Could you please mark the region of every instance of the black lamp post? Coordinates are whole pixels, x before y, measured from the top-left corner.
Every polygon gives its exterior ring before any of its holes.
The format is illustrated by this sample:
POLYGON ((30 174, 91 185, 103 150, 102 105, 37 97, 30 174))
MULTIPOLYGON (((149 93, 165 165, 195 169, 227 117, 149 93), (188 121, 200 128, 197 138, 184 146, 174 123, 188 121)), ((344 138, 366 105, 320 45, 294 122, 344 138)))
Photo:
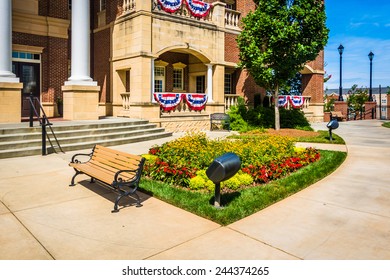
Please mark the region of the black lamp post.
POLYGON ((368 55, 370 62, 370 82, 369 93, 369 97, 368 101, 373 101, 372 90, 372 61, 374 57, 374 55, 371 50, 370 53, 368 55))
POLYGON ((338 51, 340 55, 340 79, 339 94, 338 101, 343 101, 342 92, 342 56, 344 49, 344 48, 341 43, 339 47, 338 46, 338 51))

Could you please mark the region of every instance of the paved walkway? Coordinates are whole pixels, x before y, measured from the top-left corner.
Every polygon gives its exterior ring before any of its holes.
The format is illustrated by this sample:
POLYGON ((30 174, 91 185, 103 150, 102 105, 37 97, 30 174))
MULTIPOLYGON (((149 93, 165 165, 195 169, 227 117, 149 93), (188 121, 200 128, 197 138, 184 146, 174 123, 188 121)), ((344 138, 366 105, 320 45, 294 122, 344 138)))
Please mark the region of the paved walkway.
MULTIPOLYGON (((336 146, 348 150, 348 157, 339 169, 326 178, 304 190, 264 210, 224 227, 146 195, 142 195, 144 208, 128 207, 115 214, 110 213, 115 196, 102 188, 84 181, 72 188, 68 187, 73 171, 67 164, 74 153, 54 154, 45 157, 35 156, 0 160, 0 259, 139 259, 342 259, 390 259, 390 179, 388 170, 390 165, 390 129, 383 128, 380 121, 342 122, 336 132, 346 140, 347 146, 336 146)), ((134 153, 145 153, 152 144, 160 144, 168 139, 157 140, 114 147, 134 153)), ((314 125, 320 129, 325 129, 325 123, 314 125)), ((217 132, 209 136, 216 137, 222 135, 217 132)), ((327 145, 322 148, 333 148, 327 145)))

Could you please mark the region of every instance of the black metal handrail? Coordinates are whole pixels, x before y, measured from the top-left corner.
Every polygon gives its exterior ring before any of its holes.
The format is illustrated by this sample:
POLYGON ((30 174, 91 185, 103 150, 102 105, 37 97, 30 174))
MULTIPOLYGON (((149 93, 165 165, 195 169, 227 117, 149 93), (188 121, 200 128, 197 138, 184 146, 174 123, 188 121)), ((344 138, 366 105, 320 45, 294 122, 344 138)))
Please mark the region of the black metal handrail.
POLYGON ((49 122, 49 120, 46 115, 42 105, 37 97, 34 97, 32 93, 31 92, 29 98, 30 106, 30 115, 29 126, 33 128, 33 118, 34 112, 42 128, 42 155, 46 155, 47 154, 46 143, 46 138, 47 138, 54 152, 57 153, 56 149, 47 133, 46 127, 48 126, 55 140, 58 147, 63 154, 64 152, 60 145, 58 140, 52 128, 52 123, 49 122), (34 100, 36 100, 39 106, 40 111, 42 112, 42 116, 40 116, 40 115, 35 107, 34 102, 34 100))

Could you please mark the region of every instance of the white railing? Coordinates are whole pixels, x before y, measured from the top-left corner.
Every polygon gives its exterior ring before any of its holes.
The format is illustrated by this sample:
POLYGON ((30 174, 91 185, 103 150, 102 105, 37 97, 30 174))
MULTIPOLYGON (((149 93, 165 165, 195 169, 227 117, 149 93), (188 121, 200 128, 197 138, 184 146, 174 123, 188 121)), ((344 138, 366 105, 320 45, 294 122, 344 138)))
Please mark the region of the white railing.
POLYGON ((120 94, 122 99, 122 104, 123 110, 130 110, 130 94, 129 92, 125 92, 120 94))
POLYGON ((237 11, 228 9, 225 9, 225 26, 228 27, 239 28, 239 22, 241 13, 237 11))
POLYGON ((136 0, 123 0, 123 8, 122 6, 123 11, 122 14, 125 14, 130 12, 136 9, 136 0))
POLYGON ((304 103, 302 107, 302 110, 307 110, 309 108, 310 104, 311 96, 303 96, 304 98, 304 103))
POLYGON ((235 94, 226 94, 224 95, 225 103, 225 109, 226 111, 230 109, 230 107, 237 105, 238 101, 238 98, 239 96, 235 94))

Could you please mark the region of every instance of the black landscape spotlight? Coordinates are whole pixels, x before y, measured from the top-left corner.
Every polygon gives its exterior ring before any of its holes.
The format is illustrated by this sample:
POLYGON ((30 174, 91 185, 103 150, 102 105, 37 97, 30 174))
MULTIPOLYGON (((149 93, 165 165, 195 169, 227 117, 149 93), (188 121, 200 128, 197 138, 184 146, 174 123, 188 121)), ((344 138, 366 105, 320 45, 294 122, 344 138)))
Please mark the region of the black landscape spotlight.
POLYGON ((211 181, 215 184, 214 206, 218 208, 221 207, 220 182, 227 180, 234 176, 238 172, 241 167, 241 163, 240 158, 235 154, 230 152, 224 154, 213 161, 206 171, 206 174, 211 181))
POLYGON ((332 130, 337 129, 339 126, 339 124, 336 118, 333 118, 327 125, 328 130, 329 128, 329 136, 331 143, 333 139, 332 138, 332 130))

